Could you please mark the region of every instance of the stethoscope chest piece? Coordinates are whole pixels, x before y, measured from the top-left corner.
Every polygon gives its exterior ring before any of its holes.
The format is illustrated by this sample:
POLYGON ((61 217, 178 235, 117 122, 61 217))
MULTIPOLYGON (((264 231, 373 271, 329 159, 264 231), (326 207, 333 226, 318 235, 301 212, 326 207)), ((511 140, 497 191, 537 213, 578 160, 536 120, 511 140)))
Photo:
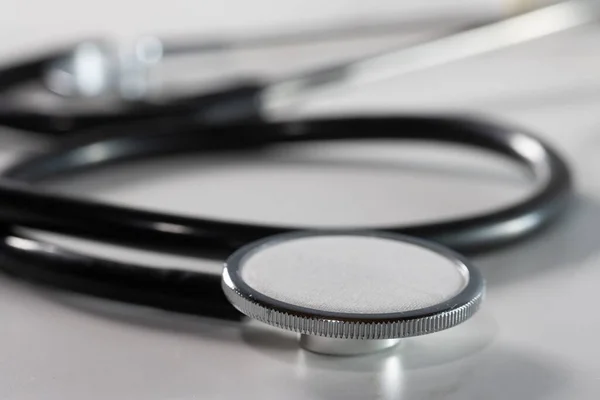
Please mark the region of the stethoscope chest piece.
POLYGON ((477 311, 484 295, 484 283, 479 271, 454 252, 422 240, 400 235, 384 233, 328 233, 300 232, 279 235, 250 244, 235 252, 226 262, 222 278, 222 287, 229 301, 243 314, 273 326, 300 333, 300 345, 307 350, 318 353, 336 355, 356 355, 380 350, 394 346, 403 338, 427 334, 450 328, 465 321, 477 311))

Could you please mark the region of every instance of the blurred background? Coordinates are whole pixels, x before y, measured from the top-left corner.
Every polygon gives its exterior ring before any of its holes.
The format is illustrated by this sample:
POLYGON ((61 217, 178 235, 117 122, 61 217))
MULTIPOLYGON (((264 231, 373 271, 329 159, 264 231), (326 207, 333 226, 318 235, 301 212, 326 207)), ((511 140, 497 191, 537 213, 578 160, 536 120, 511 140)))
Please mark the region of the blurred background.
POLYGON ((245 74, 261 77, 287 76, 291 73, 320 65, 370 54, 376 54, 390 47, 422 41, 519 13, 539 6, 555 3, 557 0, 439 0, 424 2, 410 0, 401 2, 382 0, 375 5, 351 0, 321 2, 317 1, 277 1, 263 0, 244 2, 234 0, 197 2, 184 0, 146 4, 137 1, 90 3, 61 0, 54 2, 8 0, 3 3, 1 16, 2 32, 5 38, 0 45, 3 57, 23 56, 87 39, 104 39, 123 53, 132 52, 136 40, 149 35, 156 36, 182 48, 191 47, 223 40, 241 44, 242 49, 218 54, 201 53, 169 63, 177 72, 160 74, 171 83, 187 79, 183 86, 202 77, 204 82, 235 77, 245 74))
POLYGON ((233 0, 208 0, 200 2, 189 0, 160 1, 150 4, 134 1, 81 2, 66 0, 58 0, 51 3, 33 0, 15 1, 3 1, 2 23, 4 35, 12 39, 3 44, 4 49, 18 51, 22 45, 43 46, 41 42, 78 40, 85 37, 102 35, 114 38, 129 38, 144 34, 197 36, 197 37, 235 34, 245 36, 256 33, 260 34, 320 28, 329 28, 333 25, 365 25, 371 22, 379 23, 396 21, 403 25, 413 25, 419 21, 436 19, 465 20, 472 18, 494 18, 538 5, 548 4, 553 0, 433 0, 426 2, 407 0, 400 2, 389 0, 379 0, 376 4, 353 0, 333 0, 329 2, 289 0, 285 1, 259 0, 248 2, 233 0))

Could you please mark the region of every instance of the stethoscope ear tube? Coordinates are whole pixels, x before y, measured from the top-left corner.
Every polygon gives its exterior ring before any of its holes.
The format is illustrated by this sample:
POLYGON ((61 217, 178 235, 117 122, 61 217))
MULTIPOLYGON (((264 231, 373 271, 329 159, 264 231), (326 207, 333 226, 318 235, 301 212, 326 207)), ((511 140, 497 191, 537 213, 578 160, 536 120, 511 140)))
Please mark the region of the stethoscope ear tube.
POLYGON ((533 136, 514 128, 473 118, 434 116, 397 116, 309 120, 275 123, 252 121, 229 125, 194 124, 187 120, 138 121, 110 128, 103 127, 100 134, 93 132, 70 144, 63 144, 52 151, 23 161, 6 170, 0 185, 0 221, 6 227, 0 267, 13 275, 45 284, 112 299, 194 314, 230 318, 238 316, 221 293, 217 277, 191 271, 158 268, 110 261, 75 253, 24 235, 15 235, 13 228, 20 226, 162 251, 193 254, 221 259, 244 244, 275 234, 298 230, 295 226, 282 227, 237 223, 207 219, 200 219, 133 209, 73 198, 34 189, 31 185, 45 178, 130 159, 186 152, 204 153, 232 149, 251 151, 284 143, 315 141, 394 139, 454 143, 481 148, 504 155, 525 167, 533 177, 533 193, 518 203, 486 214, 416 226, 375 226, 368 229, 409 235, 432 241, 465 253, 487 250, 519 240, 539 230, 557 218, 567 206, 572 190, 569 169, 561 157, 547 144, 533 136))

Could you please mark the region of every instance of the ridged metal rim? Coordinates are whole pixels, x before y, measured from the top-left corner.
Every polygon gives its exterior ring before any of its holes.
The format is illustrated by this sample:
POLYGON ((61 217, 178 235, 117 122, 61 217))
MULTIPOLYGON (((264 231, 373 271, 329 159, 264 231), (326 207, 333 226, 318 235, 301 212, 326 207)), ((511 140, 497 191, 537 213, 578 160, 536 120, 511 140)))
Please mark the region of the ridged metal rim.
POLYGON ((227 261, 223 270, 222 285, 224 293, 233 306, 242 313, 257 320, 279 328, 305 334, 344 339, 388 339, 403 338, 427 334, 447 329, 466 321, 479 309, 485 294, 484 282, 479 271, 457 254, 440 246, 418 239, 402 235, 379 232, 328 232, 295 232, 264 239, 246 246, 235 252, 227 261), (375 236, 420 245, 438 253, 465 267, 469 274, 469 282, 458 295, 434 306, 408 312, 376 314, 358 314, 327 312, 305 308, 282 302, 264 295, 245 284, 238 272, 245 259, 261 249, 286 241, 312 236, 341 235, 375 236))

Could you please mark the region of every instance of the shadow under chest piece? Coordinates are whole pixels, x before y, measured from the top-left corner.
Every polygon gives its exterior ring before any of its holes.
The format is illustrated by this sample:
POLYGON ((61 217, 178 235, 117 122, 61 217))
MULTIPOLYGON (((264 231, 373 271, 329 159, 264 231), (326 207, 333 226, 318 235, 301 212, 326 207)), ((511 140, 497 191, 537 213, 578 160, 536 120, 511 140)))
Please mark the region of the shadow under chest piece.
POLYGON ((222 287, 229 301, 243 314, 275 327, 300 333, 300 345, 307 350, 318 353, 336 355, 354 355, 372 352, 394 346, 403 338, 427 334, 450 328, 465 321, 477 311, 484 297, 484 282, 478 270, 454 252, 422 240, 400 235, 384 233, 322 233, 302 232, 275 236, 250 244, 235 252, 226 262, 222 277, 222 287))

